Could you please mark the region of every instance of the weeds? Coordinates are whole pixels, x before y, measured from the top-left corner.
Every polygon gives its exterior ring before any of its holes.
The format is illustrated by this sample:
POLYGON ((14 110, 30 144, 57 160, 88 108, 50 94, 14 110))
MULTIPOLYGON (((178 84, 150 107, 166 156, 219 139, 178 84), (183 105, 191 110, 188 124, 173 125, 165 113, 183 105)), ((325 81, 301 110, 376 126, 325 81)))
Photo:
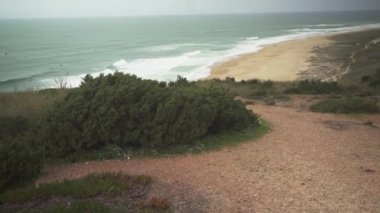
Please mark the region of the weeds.
POLYGON ((110 197, 114 197, 135 184, 146 185, 151 182, 151 178, 148 176, 142 176, 132 177, 120 173, 116 174, 93 174, 78 180, 66 180, 60 183, 54 183, 44 184, 37 186, 31 186, 17 189, 6 192, 0 195, 0 203, 17 203, 39 198, 57 196, 65 197, 69 196, 78 199, 90 198, 102 194, 110 197))
POLYGON ((379 107, 375 101, 368 99, 353 97, 345 97, 347 98, 335 99, 330 99, 324 100, 318 103, 314 104, 310 106, 310 109, 315 112, 338 113, 338 114, 351 113, 366 113, 370 114, 373 113, 377 113, 380 111, 379 107))

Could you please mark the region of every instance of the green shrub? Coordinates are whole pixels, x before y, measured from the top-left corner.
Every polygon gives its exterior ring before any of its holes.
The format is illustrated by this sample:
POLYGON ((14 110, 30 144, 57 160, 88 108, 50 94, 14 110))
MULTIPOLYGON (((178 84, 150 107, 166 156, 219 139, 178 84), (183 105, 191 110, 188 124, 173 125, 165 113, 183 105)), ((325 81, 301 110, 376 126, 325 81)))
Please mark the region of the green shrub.
POLYGON ((26 132, 29 128, 29 123, 28 119, 18 116, 16 117, 0 117, 0 139, 6 137, 14 137, 18 135, 26 132))
POLYGON ((41 163, 38 155, 32 151, 30 147, 25 143, 22 137, 11 138, 7 137, 1 140, 0 143, 0 192, 12 188, 25 184, 37 177, 40 172, 41 168, 41 163))
POLYGON ((285 89, 284 93, 289 94, 327 94, 341 91, 342 89, 338 84, 337 82, 323 82, 319 80, 305 80, 298 82, 294 85, 286 89, 285 89))
POLYGON ((380 110, 376 102, 371 100, 360 98, 355 98, 357 97, 353 98, 349 98, 333 99, 328 99, 315 104, 310 107, 311 110, 316 112, 337 113, 378 113, 380 110))
POLYGON ((46 141, 47 154, 56 155, 62 155, 82 149, 96 149, 112 143, 121 147, 136 148, 142 147, 163 148, 173 145, 190 143, 195 140, 210 134, 215 134, 225 130, 245 128, 257 119, 250 111, 246 110, 242 103, 234 100, 234 96, 225 90, 218 88, 204 88, 196 86, 181 78, 176 82, 167 85, 156 81, 143 80, 134 76, 116 73, 113 75, 101 76, 97 78, 86 76, 80 88, 69 91, 63 102, 59 102, 48 112, 40 132, 40 141, 46 141))
POLYGON ((249 79, 251 80, 248 80, 244 83, 250 84, 254 84, 252 85, 256 84, 259 84, 260 82, 260 80, 256 79, 249 79))
POLYGON ((63 197, 72 197, 78 199, 83 199, 95 197, 99 195, 105 195, 110 197, 114 197, 121 194, 122 192, 131 187, 137 185, 145 186, 151 183, 151 176, 137 176, 133 177, 118 173, 116 174, 108 173, 102 174, 92 174, 80 179, 74 180, 67 180, 57 183, 49 183, 38 186, 34 186, 34 185, 9 191, 6 192, 0 195, 0 202, 7 203, 18 203, 27 201, 38 198, 45 198, 54 196, 63 197))
POLYGON ((264 103, 267 105, 272 106, 276 105, 275 99, 272 97, 268 97, 264 99, 264 103))
POLYGON ((270 80, 266 80, 268 81, 263 81, 261 85, 262 85, 263 88, 272 88, 274 86, 274 82, 270 80))
POLYGON ((225 80, 225 82, 234 83, 236 82, 234 77, 226 77, 225 80))

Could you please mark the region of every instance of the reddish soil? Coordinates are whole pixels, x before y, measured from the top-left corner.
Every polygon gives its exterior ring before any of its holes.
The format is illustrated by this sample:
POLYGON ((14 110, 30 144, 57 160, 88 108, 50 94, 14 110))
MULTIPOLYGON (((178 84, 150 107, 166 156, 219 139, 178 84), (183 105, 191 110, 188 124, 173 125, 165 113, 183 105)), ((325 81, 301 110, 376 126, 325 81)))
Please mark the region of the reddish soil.
POLYGON ((43 176, 39 179, 38 183, 49 182, 66 179, 78 178, 94 172, 104 172, 121 171, 133 175, 145 174, 154 177, 153 187, 151 196, 163 196, 169 198, 176 212, 343 212, 380 212, 380 115, 339 115, 312 113, 305 110, 303 106, 309 99, 297 98, 291 104, 279 106, 254 105, 250 107, 271 124, 272 131, 256 141, 245 143, 235 147, 227 147, 222 150, 198 155, 191 155, 160 159, 111 160, 107 161, 82 163, 46 168, 43 176), (363 124, 367 121, 372 121, 378 128, 363 124))

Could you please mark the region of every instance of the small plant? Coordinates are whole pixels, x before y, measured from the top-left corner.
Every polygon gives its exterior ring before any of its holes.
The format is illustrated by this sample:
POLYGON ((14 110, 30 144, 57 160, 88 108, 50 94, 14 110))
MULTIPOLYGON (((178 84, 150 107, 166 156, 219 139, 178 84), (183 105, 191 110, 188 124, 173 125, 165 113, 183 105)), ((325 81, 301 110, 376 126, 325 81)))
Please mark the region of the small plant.
POLYGON ((337 82, 323 82, 319 80, 304 80, 294 84, 294 85, 288 88, 284 91, 284 93, 289 94, 327 94, 341 91, 342 89, 338 84, 337 82))
POLYGON ((251 80, 247 80, 246 83, 249 84, 254 84, 252 85, 257 84, 258 84, 261 82, 257 79, 249 79, 251 80))
POLYGON ((69 180, 59 183, 50 183, 37 186, 31 186, 14 190, 12 190, 0 195, 0 202, 7 203, 25 202, 32 199, 44 197, 58 196, 63 197, 69 196, 78 199, 82 199, 95 197, 100 194, 114 197, 136 184, 141 185, 146 185, 151 182, 151 178, 148 176, 141 176, 133 177, 121 174, 122 173, 114 174, 106 174, 92 174, 81 179, 75 180, 69 180))
POLYGON ((365 124, 364 125, 374 128, 378 128, 377 127, 374 123, 375 122, 370 121, 367 121, 363 123, 365 124))
POLYGON ((265 88, 272 88, 274 86, 274 82, 270 80, 266 80, 268 81, 263 81, 262 83, 262 87, 265 88))
POLYGON ((266 98, 264 99, 264 103, 267 105, 272 106, 276 105, 275 99, 271 97, 266 98))
POLYGON ((48 208, 43 210, 42 212, 59 213, 81 213, 85 212, 90 213, 110 213, 121 212, 119 213, 126 212, 121 209, 113 208, 106 206, 100 203, 87 201, 80 201, 78 202, 70 203, 66 205, 61 205, 48 208))
POLYGON ((366 75, 367 76, 363 76, 361 79, 362 84, 363 83, 367 83, 371 81, 372 79, 370 76, 366 75))
POLYGON ((226 82, 235 83, 235 81, 236 83, 235 78, 231 77, 226 77, 225 80, 226 82))
POLYGON ((145 207, 150 208, 156 210, 162 211, 167 210, 170 208, 170 204, 168 200, 169 199, 158 197, 154 197, 150 199, 145 206, 145 207))
POLYGON ((253 105, 256 103, 252 100, 248 100, 244 102, 246 105, 253 105))
POLYGON ((67 82, 68 76, 68 71, 65 76, 61 77, 58 77, 54 79, 54 81, 58 89, 62 89, 62 90, 67 88, 68 80, 67 82))
POLYGON ((343 114, 346 113, 378 113, 380 110, 376 102, 372 100, 362 98, 352 97, 347 98, 346 96, 346 98, 338 99, 328 99, 312 105, 310 107, 311 110, 316 112, 337 113, 343 114))
POLYGON ((261 98, 266 96, 268 92, 266 90, 259 88, 257 89, 256 89, 248 96, 251 98, 261 98))

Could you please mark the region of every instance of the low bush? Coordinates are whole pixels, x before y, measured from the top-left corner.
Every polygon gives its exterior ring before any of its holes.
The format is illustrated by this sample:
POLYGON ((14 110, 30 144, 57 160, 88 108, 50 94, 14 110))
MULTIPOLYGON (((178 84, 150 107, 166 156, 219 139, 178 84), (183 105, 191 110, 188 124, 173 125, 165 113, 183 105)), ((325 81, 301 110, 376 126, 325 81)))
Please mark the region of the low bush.
POLYGON ((27 132, 29 129, 29 120, 25 118, 20 116, 14 117, 10 117, 6 116, 8 117, 0 117, 0 139, 6 137, 14 137, 20 134, 27 132))
POLYGON ((247 127, 256 121, 256 117, 240 102, 234 100, 234 96, 226 90, 219 88, 205 88, 196 86, 182 78, 175 82, 168 85, 161 82, 140 79, 135 76, 117 73, 113 75, 101 76, 97 78, 86 76, 80 88, 70 90, 64 100, 57 103, 47 114, 41 128, 39 141, 46 141, 46 149, 50 155, 60 156, 82 149, 97 149, 112 143, 121 147, 134 148, 148 147, 156 149, 163 149, 176 144, 186 144, 210 134, 216 134, 225 130, 241 129, 247 127))
POLYGON ((146 208, 148 208, 159 211, 164 211, 169 209, 170 208, 170 204, 168 200, 169 199, 157 197, 152 197, 147 203, 146 205, 145 203, 146 208))
POLYGON ((16 187, 21 186, 33 180, 40 172, 42 166, 40 160, 39 155, 32 151, 28 144, 24 142, 25 139, 21 137, 10 138, 10 137, 1 138, 0 145, 0 192, 16 187))
POLYGON ((294 84, 294 85, 286 89, 285 89, 284 93, 289 94, 330 94, 328 93, 338 92, 342 90, 341 86, 339 86, 337 82, 323 82, 319 80, 304 80, 294 84))
POLYGON ((337 113, 377 113, 380 111, 379 107, 375 101, 367 99, 362 98, 352 97, 349 98, 345 97, 347 98, 333 99, 328 99, 312 105, 310 107, 311 110, 316 112, 337 113))
POLYGON ((43 210, 40 212, 53 213, 81 213, 85 212, 90 213, 114 213, 118 212, 121 213, 126 211, 124 210, 107 206, 103 204, 96 202, 85 201, 81 201, 79 202, 75 202, 69 205, 63 205, 51 207, 43 210))
POLYGON ((268 97, 264 99, 264 103, 267 105, 272 106, 276 105, 276 102, 274 98, 272 97, 268 97))
POLYGON ((0 202, 7 203, 18 203, 27 201, 38 198, 45 198, 54 196, 63 197, 72 197, 78 199, 83 199, 95 197, 101 194, 111 197, 117 196, 127 189, 137 184, 144 186, 151 183, 151 177, 147 176, 138 176, 132 177, 118 173, 116 174, 106 173, 104 174, 92 174, 83 178, 75 180, 69 180, 59 183, 53 183, 43 184, 39 186, 31 186, 8 191, 0 195, 0 202))

